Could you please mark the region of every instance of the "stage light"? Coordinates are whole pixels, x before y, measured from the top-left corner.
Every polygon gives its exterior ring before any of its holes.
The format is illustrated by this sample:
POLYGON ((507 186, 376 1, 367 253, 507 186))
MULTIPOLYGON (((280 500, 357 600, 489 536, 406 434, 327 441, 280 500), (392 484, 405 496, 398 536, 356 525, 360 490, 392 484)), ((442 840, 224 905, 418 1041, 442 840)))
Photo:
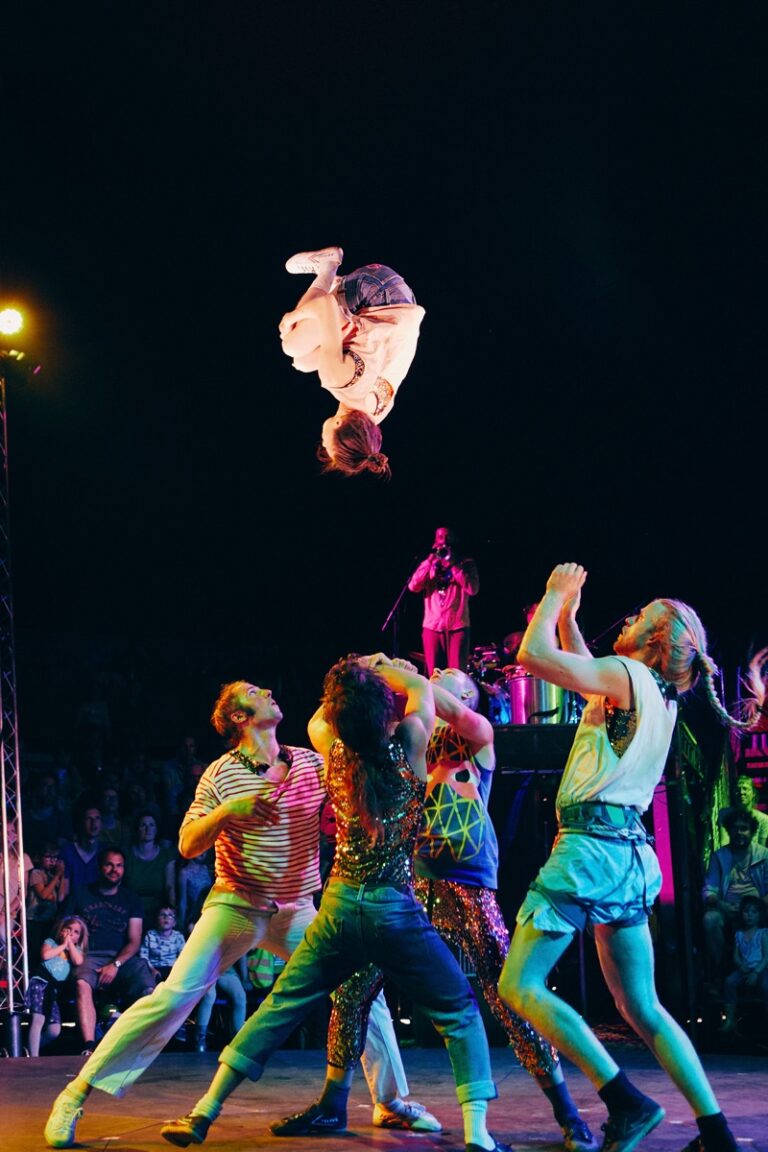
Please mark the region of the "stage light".
POLYGON ((16 308, 5 308, 0 311, 0 333, 4 335, 12 335, 17 333, 23 328, 23 316, 16 308))

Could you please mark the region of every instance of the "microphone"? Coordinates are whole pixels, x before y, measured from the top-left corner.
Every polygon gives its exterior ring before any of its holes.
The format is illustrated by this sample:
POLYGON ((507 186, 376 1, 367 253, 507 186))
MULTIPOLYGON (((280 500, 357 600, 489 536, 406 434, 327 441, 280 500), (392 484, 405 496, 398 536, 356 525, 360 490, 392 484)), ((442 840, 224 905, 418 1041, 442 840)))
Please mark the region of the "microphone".
POLYGON ((628 612, 623 614, 617 619, 610 624, 590 641, 587 642, 587 647, 591 650, 595 647, 598 641, 620 624, 624 622, 628 616, 635 615, 643 605, 644 601, 631 608, 628 612))

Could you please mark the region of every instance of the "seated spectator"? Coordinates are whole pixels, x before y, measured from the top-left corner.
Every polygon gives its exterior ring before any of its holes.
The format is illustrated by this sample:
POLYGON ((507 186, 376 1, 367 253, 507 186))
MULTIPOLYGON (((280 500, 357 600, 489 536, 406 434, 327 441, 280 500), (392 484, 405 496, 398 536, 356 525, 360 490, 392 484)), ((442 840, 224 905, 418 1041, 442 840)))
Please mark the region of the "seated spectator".
POLYGON ((63 839, 72 837, 71 818, 63 798, 59 794, 57 774, 53 771, 44 771, 31 781, 29 790, 30 798, 29 803, 23 803, 23 823, 25 840, 31 845, 42 845, 43 841, 54 841, 57 845, 63 839))
MULTIPOLYGON (((755 843, 768 848, 768 815, 756 807, 757 801, 757 791, 753 779, 747 775, 742 775, 737 778, 736 787, 738 799, 736 806, 722 811, 719 818, 719 823, 724 826, 725 816, 732 811, 745 811, 750 813, 757 823, 757 829, 754 839, 755 843)), ((729 838, 726 832, 723 841, 724 846, 729 843, 729 838)))
POLYGON ((60 902, 66 899, 67 895, 96 881, 99 876, 98 856, 104 845, 100 842, 101 826, 101 811, 95 800, 88 795, 79 799, 73 813, 75 833, 71 841, 65 840, 61 845, 61 857, 65 865, 65 881, 59 896, 60 902))
POLYGON ((90 944, 88 955, 75 969, 77 1015, 83 1042, 83 1054, 90 1055, 95 1046, 96 1017, 95 990, 110 988, 127 1004, 154 991, 154 982, 146 961, 138 955, 141 944, 143 908, 140 897, 123 885, 125 858, 121 850, 107 847, 99 854, 99 879, 74 893, 67 911, 83 918, 89 932, 90 944))
POLYGON ((735 933, 733 955, 733 969, 725 979, 724 990, 724 1001, 725 1019, 719 1031, 726 1033, 736 1031, 736 1017, 739 992, 744 990, 761 996, 768 1021, 768 930, 766 926, 766 906, 759 898, 748 895, 742 898, 739 906, 738 927, 735 933))
POLYGON ((57 921, 52 930, 51 935, 43 941, 39 954, 39 959, 30 976, 28 995, 31 1016, 28 1039, 28 1049, 30 1057, 39 1057, 40 1049, 57 1038, 61 1030, 61 1013, 58 1001, 58 991, 70 977, 74 965, 82 965, 88 948, 88 930, 83 920, 75 916, 67 916, 57 921))
POLYGON ((124 799, 122 815, 130 830, 134 826, 137 818, 144 812, 149 812, 155 819, 159 827, 162 819, 162 810, 155 798, 154 791, 146 762, 142 756, 143 769, 135 766, 129 770, 123 795, 124 799))
POLYGON ((105 782, 100 794, 100 804, 102 820, 100 838, 103 845, 117 847, 124 850, 128 845, 130 838, 129 827, 121 817, 121 802, 119 790, 114 783, 105 782))
POLYGON ((199 766, 200 770, 197 779, 206 766, 198 757, 195 737, 187 735, 183 737, 175 755, 163 765, 161 772, 161 783, 163 806, 165 813, 171 818, 176 817, 176 829, 180 823, 180 818, 186 810, 181 804, 195 768, 199 766))
POLYGON ((29 877, 26 908, 27 920, 28 954, 36 959, 39 954, 44 938, 50 934, 51 929, 59 916, 59 906, 65 882, 65 864, 61 858, 57 840, 45 840, 39 850, 32 853, 34 866, 29 877))
POLYGON ((748 894, 768 904, 768 849, 762 847, 754 841, 758 823, 751 813, 741 808, 733 808, 723 817, 723 824, 729 835, 730 843, 712 853, 703 888, 704 912, 704 936, 711 977, 716 978, 721 975, 728 942, 736 925, 738 911, 742 898, 748 894))
POLYGON ((176 849, 161 845, 158 840, 158 822, 150 809, 138 813, 134 819, 130 844, 125 853, 125 884, 139 895, 143 901, 145 931, 156 924, 158 911, 164 906, 176 907, 176 849))
POLYGON ((194 1049, 198 1052, 207 1052, 207 1032, 213 1008, 218 997, 223 996, 228 1002, 227 1040, 231 1039, 245 1023, 247 1003, 246 989, 249 985, 245 960, 243 956, 237 963, 221 974, 216 983, 206 992, 197 1006, 195 1018, 194 1049))
POLYGON ((173 907, 165 906, 158 910, 156 927, 150 929, 145 933, 140 951, 141 957, 146 960, 154 979, 158 982, 167 978, 173 965, 183 949, 186 937, 176 928, 176 912, 173 907))
POLYGON ((214 849, 208 849, 197 856, 184 861, 177 874, 178 882, 178 922, 183 932, 189 935, 200 916, 205 898, 214 882, 214 871, 213 867, 214 849))
MULTIPOLYGON (((10 900, 9 911, 12 922, 20 915, 21 903, 21 881, 16 850, 17 838, 16 824, 9 822, 7 831, 10 854, 10 864, 8 868, 8 888, 10 900)), ((5 858, 0 850, 0 956, 4 956, 5 948, 5 858)), ((24 890, 28 890, 28 880, 34 864, 26 851, 23 856, 24 890)))

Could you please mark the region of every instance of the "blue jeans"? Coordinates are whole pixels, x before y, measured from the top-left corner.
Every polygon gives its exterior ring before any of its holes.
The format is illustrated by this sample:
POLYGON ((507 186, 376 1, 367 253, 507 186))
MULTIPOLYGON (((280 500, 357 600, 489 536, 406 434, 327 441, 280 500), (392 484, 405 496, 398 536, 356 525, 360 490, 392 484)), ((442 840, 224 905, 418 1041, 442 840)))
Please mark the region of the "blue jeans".
POLYGON ((416 300, 413 292, 400 275, 389 267, 378 264, 370 264, 357 269, 341 278, 342 284, 340 290, 344 296, 347 308, 353 315, 365 307, 378 307, 396 304, 415 304, 416 300))
POLYGON ((253 1080, 258 1080, 269 1057, 329 993, 367 963, 376 963, 428 1017, 444 1040, 452 1064, 459 1102, 496 1098, 487 1039, 475 997, 449 948, 435 931, 411 889, 400 886, 354 886, 333 878, 325 889, 318 914, 269 995, 220 1056, 221 1062, 253 1080))

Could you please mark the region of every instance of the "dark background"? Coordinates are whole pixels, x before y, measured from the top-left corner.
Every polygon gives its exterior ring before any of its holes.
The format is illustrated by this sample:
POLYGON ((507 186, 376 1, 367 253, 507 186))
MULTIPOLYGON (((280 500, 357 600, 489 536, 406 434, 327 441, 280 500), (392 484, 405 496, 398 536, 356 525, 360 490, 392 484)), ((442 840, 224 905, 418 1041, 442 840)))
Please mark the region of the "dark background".
POLYGON ((454 525, 481 572, 473 619, 475 644, 499 642, 540 592, 553 563, 574 558, 589 567, 582 626, 591 638, 639 603, 663 594, 689 600, 703 615, 732 700, 740 667, 753 647, 768 643, 765 607, 766 8, 763 4, 643 6, 387 0, 365 3, 219 1, 205 4, 49 5, 7 19, 4 29, 0 294, 30 310, 28 328, 15 342, 41 373, 8 383, 14 591, 21 732, 28 745, 66 745, 79 705, 101 694, 111 711, 115 739, 163 745, 189 728, 205 738, 209 707, 221 681, 239 676, 272 684, 286 711, 284 737, 300 741, 328 663, 351 649, 420 650, 421 601, 405 594, 397 636, 381 627, 438 523, 454 525), (308 283, 282 268, 291 252, 334 243, 345 247, 344 271, 374 260, 400 270, 427 311, 416 358, 383 430, 393 481, 322 476, 314 455, 321 423, 335 408, 314 377, 299 376, 280 351, 276 323, 308 283))

